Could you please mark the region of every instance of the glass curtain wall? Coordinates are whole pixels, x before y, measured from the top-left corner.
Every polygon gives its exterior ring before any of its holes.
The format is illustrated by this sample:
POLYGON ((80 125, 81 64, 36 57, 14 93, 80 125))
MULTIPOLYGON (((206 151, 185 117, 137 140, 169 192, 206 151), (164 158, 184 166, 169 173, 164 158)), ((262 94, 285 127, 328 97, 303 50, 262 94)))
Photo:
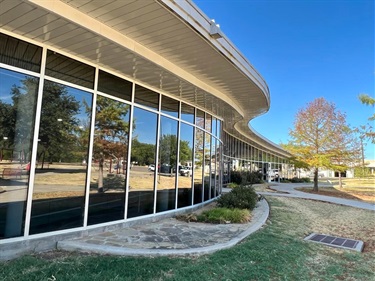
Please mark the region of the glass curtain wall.
POLYGON ((170 118, 161 115, 160 125, 159 144, 158 162, 160 167, 157 176, 157 193, 156 212, 160 212, 173 209, 175 208, 176 192, 176 173, 178 168, 177 165, 177 130, 178 122, 170 118))
MULTIPOLYGON (((86 187, 87 163, 93 94, 90 92, 60 83, 54 82, 46 79, 44 82, 38 139, 38 143, 36 159, 34 184, 29 234, 33 234, 83 226, 86 187)), ((94 84, 95 69, 92 67, 52 51, 48 51, 46 63, 46 77, 53 77, 85 88, 92 91, 94 84)))
POLYGON ((82 227, 92 225, 152 214, 197 204, 219 195, 223 173, 221 166, 223 149, 221 142, 222 123, 204 111, 131 82, 51 50, 44 50, 46 64, 44 80, 40 80, 42 55, 42 48, 0 33, 0 113, 0 239, 82 227), (28 201, 31 210, 25 210, 28 201), (26 223, 26 213, 31 218, 26 223), (29 193, 33 198, 26 198, 29 193))
POLYGON ((194 129, 192 126, 181 122, 180 133, 180 146, 179 153, 180 173, 176 176, 178 176, 178 208, 184 207, 192 205, 192 190, 193 168, 194 158, 193 151, 194 129))
POLYGON ((29 177, 32 146, 35 114, 37 95, 39 83, 39 79, 30 75, 26 75, 0 68, 0 167, 1 171, 0 186, 0 239, 14 237, 23 235, 24 230, 26 203, 27 198, 29 177))
POLYGON ((123 101, 130 101, 132 92, 132 84, 129 82, 105 72, 99 71, 98 90, 108 95, 98 94, 96 100, 95 115, 93 148, 89 197, 88 225, 123 219, 125 212, 125 205, 126 183, 128 163, 129 136, 131 127, 130 121, 131 105, 123 101))

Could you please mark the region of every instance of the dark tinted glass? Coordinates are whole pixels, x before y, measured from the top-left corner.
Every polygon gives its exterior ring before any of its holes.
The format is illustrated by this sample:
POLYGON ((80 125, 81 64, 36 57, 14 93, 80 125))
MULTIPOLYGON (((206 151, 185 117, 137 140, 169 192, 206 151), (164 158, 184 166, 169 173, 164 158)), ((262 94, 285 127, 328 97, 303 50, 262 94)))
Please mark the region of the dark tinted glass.
POLYGON ((129 101, 131 101, 132 88, 132 83, 128 81, 103 71, 99 71, 98 84, 98 90, 104 93, 123 99, 129 101))
POLYGON ((191 106, 183 103, 181 105, 181 119, 190 123, 194 124, 194 107, 191 106))
POLYGON ((194 168, 194 204, 201 203, 203 200, 203 184, 204 152, 204 133, 201 129, 196 129, 195 142, 195 147, 194 168))
POLYGON ((98 95, 97 99, 96 108, 93 159, 91 174, 88 225, 112 221, 119 220, 124 218, 125 194, 125 182, 127 169, 128 141, 130 126, 129 120, 130 114, 130 105, 105 97, 98 95))
POLYGON ((180 147, 179 162, 180 166, 178 168, 179 175, 178 176, 178 208, 184 207, 192 204, 192 188, 193 162, 193 151, 194 127, 181 122, 180 135, 180 147))
POLYGON ((42 48, 18 39, 12 37, 4 34, 0 33, 0 62, 6 64, 28 70, 36 72, 40 72, 41 59, 42 55, 42 48))
POLYGON ((201 128, 204 128, 205 126, 205 113, 202 111, 198 109, 197 108, 196 116, 196 120, 195 124, 201 128))
POLYGON ((206 113, 205 124, 205 130, 209 132, 211 132, 212 128, 212 116, 206 113))
POLYGON ((95 68, 90 66, 72 59, 60 54, 49 50, 47 54, 46 75, 69 82, 74 84, 93 89, 94 84, 95 68))
POLYGON ((170 118, 161 115, 160 126, 160 136, 159 143, 158 166, 157 185, 156 212, 160 212, 173 209, 175 208, 176 191, 175 184, 175 177, 177 170, 177 128, 178 122, 170 118))
POLYGON ((158 110, 159 108, 159 94, 155 92, 141 86, 137 85, 136 84, 135 91, 135 96, 134 100, 136 104, 137 103, 150 108, 158 110))
POLYGON ((65 229, 83 226, 83 214, 84 214, 88 151, 90 130, 91 116, 92 94, 68 86, 45 80, 44 85, 39 134, 38 139, 37 160, 35 172, 33 196, 30 225, 30 233, 33 234, 65 229))
POLYGON ((178 118, 179 110, 179 103, 177 100, 164 96, 162 96, 161 105, 161 111, 164 113, 172 116, 178 118))
POLYGON ((140 108, 134 107, 133 122, 133 134, 131 150, 131 157, 132 165, 130 170, 128 200, 128 209, 127 216, 128 218, 151 214, 154 212, 154 184, 156 173, 158 169, 157 164, 156 157, 157 114, 151 112, 140 108))
POLYGON ((35 113, 39 79, 34 77, 3 69, 0 68, 0 175, 0 239, 13 237, 22 236, 24 232, 25 213, 27 196, 33 136, 35 113))

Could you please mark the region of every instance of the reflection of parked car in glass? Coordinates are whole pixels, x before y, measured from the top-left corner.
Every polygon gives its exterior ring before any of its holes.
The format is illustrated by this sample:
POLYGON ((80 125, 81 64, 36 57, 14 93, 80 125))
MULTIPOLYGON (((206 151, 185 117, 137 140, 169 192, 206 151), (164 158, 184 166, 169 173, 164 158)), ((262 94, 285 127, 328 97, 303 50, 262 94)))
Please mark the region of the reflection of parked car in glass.
POLYGON ((272 177, 279 177, 279 170, 277 169, 273 169, 269 172, 269 176, 272 177))
POLYGON ((148 166, 148 170, 151 171, 155 171, 155 165, 153 164, 151 164, 148 166))
POLYGON ((185 176, 192 176, 192 171, 191 167, 185 166, 183 166, 179 171, 180 175, 185 176))

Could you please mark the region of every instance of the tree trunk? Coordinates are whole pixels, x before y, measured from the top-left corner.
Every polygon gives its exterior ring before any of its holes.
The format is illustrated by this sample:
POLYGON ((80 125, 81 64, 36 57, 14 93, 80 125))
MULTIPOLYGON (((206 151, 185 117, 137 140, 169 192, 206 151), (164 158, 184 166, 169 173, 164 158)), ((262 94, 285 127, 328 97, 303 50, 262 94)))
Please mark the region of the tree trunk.
POLYGON ((104 166, 104 159, 102 156, 99 161, 99 168, 98 185, 98 193, 102 193, 104 192, 103 187, 103 182, 104 166))
POLYGON ((318 192, 318 168, 315 168, 314 173, 314 183, 313 190, 316 192, 318 192))
POLYGON ((342 181, 341 172, 340 171, 338 172, 339 176, 339 188, 342 188, 342 181))

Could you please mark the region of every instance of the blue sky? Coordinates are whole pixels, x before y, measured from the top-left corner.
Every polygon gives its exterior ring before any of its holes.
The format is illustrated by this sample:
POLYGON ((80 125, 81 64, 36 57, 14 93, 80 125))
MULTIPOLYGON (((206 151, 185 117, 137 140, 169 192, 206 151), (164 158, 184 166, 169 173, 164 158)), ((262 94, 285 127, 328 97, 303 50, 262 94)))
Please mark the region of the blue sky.
MULTIPOLYGON (((251 124, 255 130, 277 144, 286 143, 290 138, 288 132, 292 128, 296 113, 316 98, 323 97, 328 101, 334 103, 339 111, 347 114, 347 123, 356 126, 367 123, 369 118, 374 112, 374 108, 362 105, 358 99, 359 93, 367 93, 374 98, 374 80, 375 76, 374 57, 374 0, 368 0, 263 0, 193 0, 196 5, 209 17, 214 19, 224 33, 245 56, 265 79, 270 89, 271 105, 269 112, 253 120, 251 124)), ((366 159, 375 159, 374 145, 370 143, 366 146, 366 159)))

